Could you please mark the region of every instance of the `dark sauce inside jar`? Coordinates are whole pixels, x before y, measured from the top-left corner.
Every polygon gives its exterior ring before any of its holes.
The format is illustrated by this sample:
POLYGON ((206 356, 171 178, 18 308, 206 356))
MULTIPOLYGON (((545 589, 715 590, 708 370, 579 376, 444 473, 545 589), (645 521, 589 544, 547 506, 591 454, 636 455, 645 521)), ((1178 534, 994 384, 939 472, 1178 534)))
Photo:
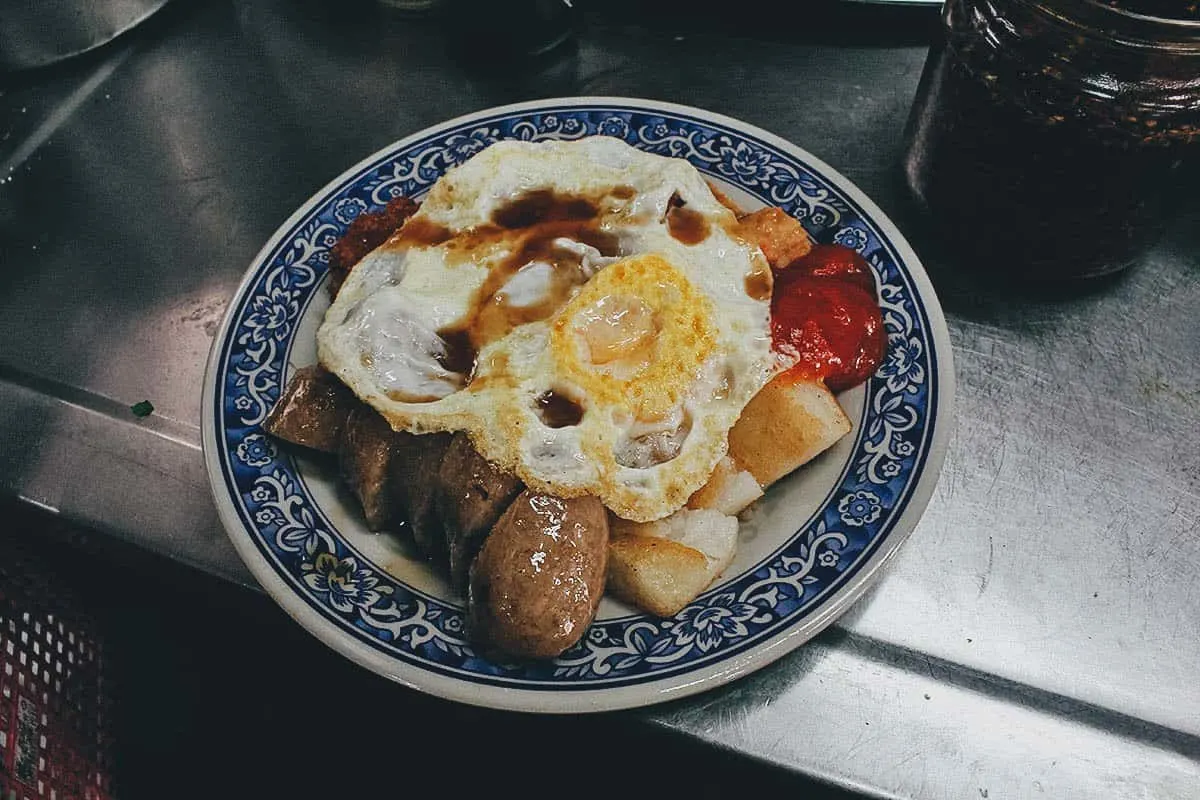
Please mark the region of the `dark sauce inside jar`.
POLYGON ((1065 22, 1036 2, 952 0, 946 4, 946 37, 931 50, 906 134, 905 176, 913 194, 960 259, 997 274, 1045 280, 1098 276, 1125 268, 1157 235, 1182 197, 1200 147, 1200 62, 1189 50, 1163 52, 1151 42, 1137 48, 1113 39, 1112 31, 1094 32, 1085 25, 1065 22))

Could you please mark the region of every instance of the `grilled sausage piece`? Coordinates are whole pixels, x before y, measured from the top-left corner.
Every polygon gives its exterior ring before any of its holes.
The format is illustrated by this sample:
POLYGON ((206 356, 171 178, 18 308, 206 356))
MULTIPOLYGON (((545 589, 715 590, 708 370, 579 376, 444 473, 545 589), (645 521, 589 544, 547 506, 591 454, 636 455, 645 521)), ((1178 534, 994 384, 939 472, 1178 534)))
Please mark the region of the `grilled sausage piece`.
POLYGON ((491 530, 472 566, 468 602, 468 625, 473 638, 513 656, 532 658, 548 658, 556 656, 577 642, 591 623, 604 591, 607 566, 609 527, 606 511, 597 497, 564 499, 527 490, 521 493, 491 530))
POLYGON ((438 516, 442 523, 445 533, 451 582, 457 591, 465 592, 469 568, 483 540, 504 511, 523 488, 521 481, 513 475, 502 471, 483 458, 477 451, 466 433, 460 431, 453 436, 440 467, 435 501, 438 516))
POLYGON ((407 520, 416 546, 426 558, 439 562, 447 561, 447 547, 442 524, 434 506, 440 468, 452 438, 447 432, 421 435, 399 434, 400 453, 395 462, 394 482, 403 514, 407 520))
POLYGON ((381 532, 400 520, 402 506, 395 482, 395 464, 402 454, 402 443, 409 434, 394 433, 387 421, 373 409, 364 404, 357 407, 350 413, 342 430, 338 449, 339 463, 343 479, 360 502, 368 529, 381 532))
POLYGON ((264 430, 271 435, 291 443, 328 453, 336 453, 343 427, 351 411, 362 404, 336 376, 319 366, 315 365, 300 369, 295 373, 263 423, 264 430))

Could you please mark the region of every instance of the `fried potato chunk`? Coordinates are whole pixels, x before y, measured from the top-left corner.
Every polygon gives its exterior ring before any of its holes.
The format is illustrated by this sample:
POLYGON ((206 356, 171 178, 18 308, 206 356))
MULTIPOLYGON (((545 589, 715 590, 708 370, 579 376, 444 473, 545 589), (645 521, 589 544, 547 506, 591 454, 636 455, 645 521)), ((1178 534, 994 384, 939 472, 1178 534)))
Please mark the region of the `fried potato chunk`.
POLYGON ((636 523, 614 517, 610 518, 612 535, 609 544, 608 587, 613 595, 644 611, 663 617, 674 616, 702 592, 729 566, 736 552, 738 520, 711 509, 683 509, 663 519, 647 523, 636 523))
POLYGON ((763 490, 753 475, 736 463, 732 457, 726 455, 718 464, 708 482, 691 496, 687 504, 690 509, 713 509, 730 516, 735 516, 763 495, 763 490))
POLYGON ((741 233, 747 240, 758 244, 772 269, 778 271, 784 269, 794 261, 806 255, 812 248, 811 240, 800 222, 778 207, 768 207, 742 217, 739 222, 741 233))
POLYGON ((753 475, 761 487, 765 488, 801 466, 831 446, 852 429, 851 423, 833 395, 824 384, 817 380, 797 379, 786 372, 771 380, 750 402, 729 433, 729 454, 736 463, 753 475))

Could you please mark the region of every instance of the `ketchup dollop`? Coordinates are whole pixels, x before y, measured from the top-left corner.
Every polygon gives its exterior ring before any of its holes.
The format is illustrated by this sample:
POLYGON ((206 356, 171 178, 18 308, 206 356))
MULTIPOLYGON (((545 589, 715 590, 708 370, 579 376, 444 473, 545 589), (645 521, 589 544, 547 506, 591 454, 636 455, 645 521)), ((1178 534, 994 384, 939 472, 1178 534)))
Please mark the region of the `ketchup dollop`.
POLYGON ((855 251, 839 245, 816 245, 808 254, 792 262, 776 274, 771 306, 773 348, 778 352, 795 359, 795 365, 786 373, 801 378, 823 380, 831 391, 838 392, 864 382, 877 370, 885 355, 886 341, 873 275, 867 262, 855 251))

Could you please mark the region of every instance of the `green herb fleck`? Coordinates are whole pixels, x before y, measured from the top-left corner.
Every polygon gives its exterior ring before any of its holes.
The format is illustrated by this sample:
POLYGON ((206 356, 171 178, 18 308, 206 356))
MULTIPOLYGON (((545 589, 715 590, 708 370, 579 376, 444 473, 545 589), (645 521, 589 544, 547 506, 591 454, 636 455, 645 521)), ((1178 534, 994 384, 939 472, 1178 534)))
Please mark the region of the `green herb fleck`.
POLYGON ((143 400, 130 407, 133 414, 139 418, 143 418, 149 416, 154 411, 154 407, 151 402, 147 400, 143 400))

